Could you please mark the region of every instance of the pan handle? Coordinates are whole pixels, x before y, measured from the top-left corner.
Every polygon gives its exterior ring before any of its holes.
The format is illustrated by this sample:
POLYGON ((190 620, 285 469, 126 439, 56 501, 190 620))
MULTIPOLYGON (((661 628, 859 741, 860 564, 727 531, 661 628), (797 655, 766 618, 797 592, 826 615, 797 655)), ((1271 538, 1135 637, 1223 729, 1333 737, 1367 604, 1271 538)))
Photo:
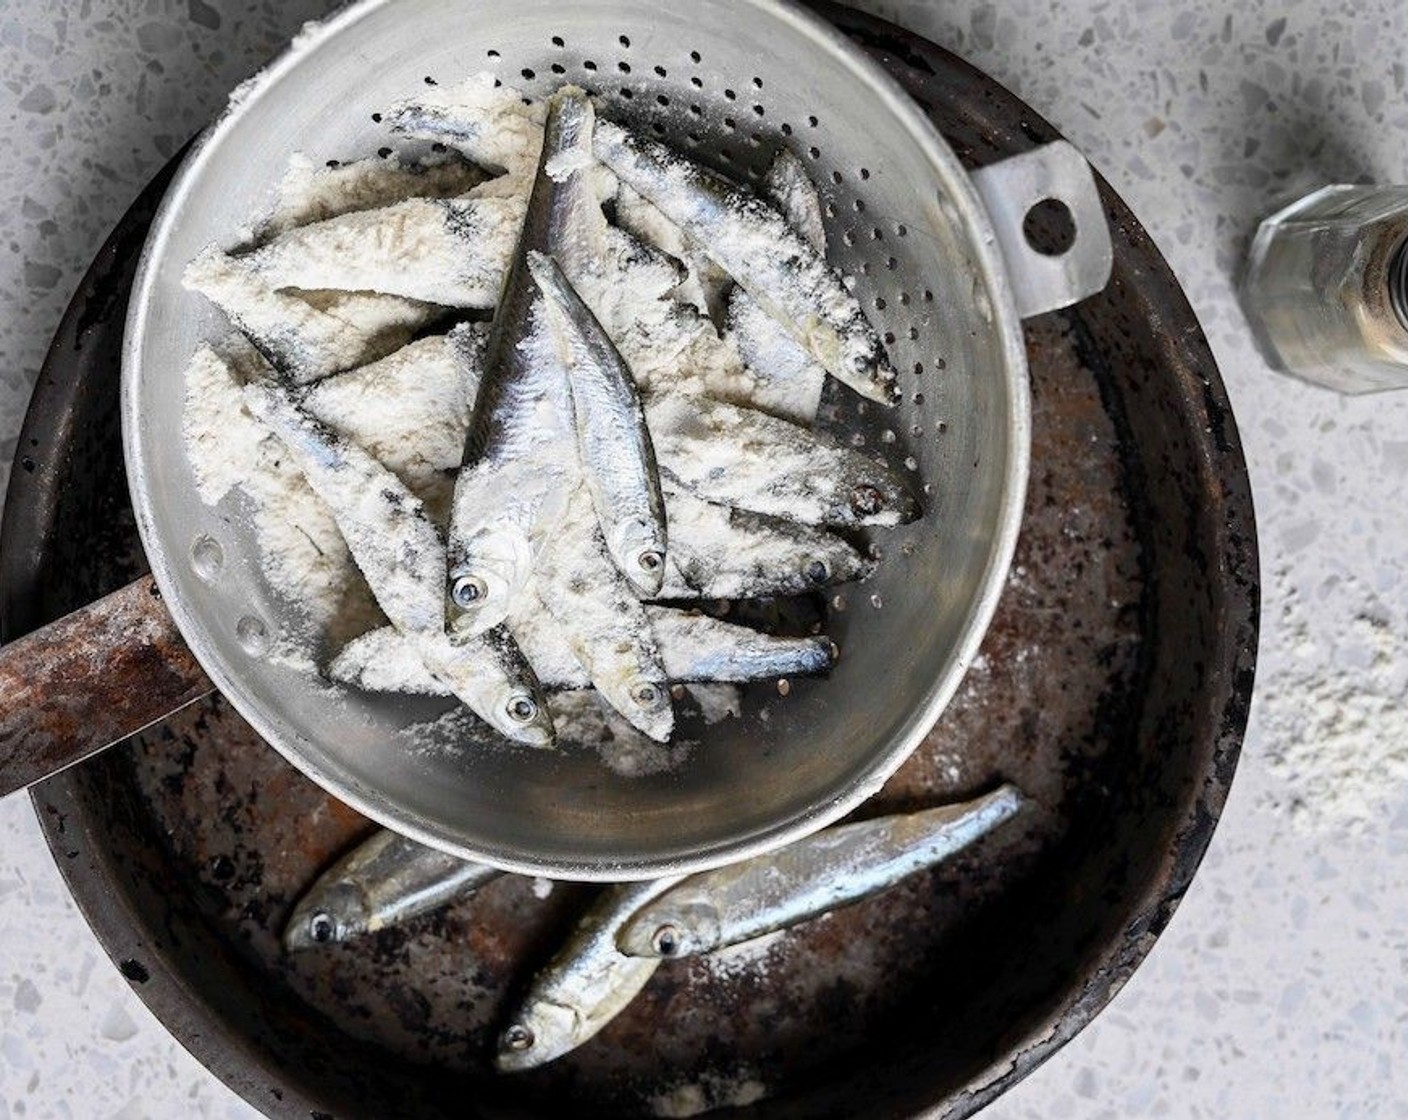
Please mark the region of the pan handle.
POLYGON ((972 172, 972 179, 991 220, 1021 318, 1028 318, 1074 304, 1103 290, 1111 278, 1114 248, 1097 184, 1089 163, 1071 143, 1059 140, 972 172))
POLYGON ((18 791, 128 737, 210 692, 213 688, 182 639, 149 575, 0 649, 0 797, 18 791))

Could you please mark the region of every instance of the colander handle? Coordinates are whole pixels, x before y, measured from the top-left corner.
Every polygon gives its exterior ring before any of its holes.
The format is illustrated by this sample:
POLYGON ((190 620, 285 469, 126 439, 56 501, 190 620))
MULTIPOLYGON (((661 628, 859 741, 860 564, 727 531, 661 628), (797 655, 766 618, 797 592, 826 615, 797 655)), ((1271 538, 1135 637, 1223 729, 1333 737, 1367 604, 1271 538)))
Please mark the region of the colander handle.
POLYGON ((1073 305, 1103 290, 1111 277, 1114 248, 1092 167, 1072 144, 1059 140, 976 171, 971 177, 992 222, 1020 315, 1026 318, 1073 305))
POLYGON ((212 686, 182 639, 150 577, 145 578, 0 648, 0 796, 22 789, 140 731, 211 691, 212 686))

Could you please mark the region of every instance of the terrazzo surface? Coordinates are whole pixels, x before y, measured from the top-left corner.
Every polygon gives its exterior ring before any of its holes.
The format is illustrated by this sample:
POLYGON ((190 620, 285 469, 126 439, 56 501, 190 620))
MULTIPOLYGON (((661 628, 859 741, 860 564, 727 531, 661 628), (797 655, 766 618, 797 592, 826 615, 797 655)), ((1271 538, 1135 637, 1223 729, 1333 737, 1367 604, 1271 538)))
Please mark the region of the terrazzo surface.
MULTIPOLYGON (((1243 429, 1258 507, 1266 588, 1265 642, 1250 738, 1224 819, 1186 901, 1147 962, 1097 1023, 983 1115, 986 1120, 1126 1120, 1137 1117, 1403 1117, 1408 1109, 1408 729, 1405 725, 1407 519, 1401 514, 1408 471, 1408 394, 1348 399, 1274 375, 1252 349, 1232 281, 1255 222, 1284 195, 1322 180, 1408 182, 1408 101, 1404 97, 1408 9, 1397 0, 1282 4, 1124 0, 896 3, 867 0, 861 6, 920 30, 1011 86, 1085 151, 1147 225, 1181 279, 1212 341, 1243 429)), ((92 253, 144 182, 223 103, 226 93, 327 4, 140 0, 42 4, 0 3, 0 464, 9 463, 26 401, 52 330, 92 253)), ((0 1118, 255 1117, 164 1033, 103 954, 67 896, 23 797, 0 803, 0 1118)))

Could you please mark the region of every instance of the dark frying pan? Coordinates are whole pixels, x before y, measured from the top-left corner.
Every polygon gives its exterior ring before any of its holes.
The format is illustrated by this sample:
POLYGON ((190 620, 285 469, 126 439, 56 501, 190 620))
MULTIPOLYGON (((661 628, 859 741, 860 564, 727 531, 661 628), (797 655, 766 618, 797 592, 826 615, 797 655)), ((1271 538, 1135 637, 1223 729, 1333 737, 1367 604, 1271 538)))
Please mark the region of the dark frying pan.
MULTIPOLYGON (((277 933, 294 897, 319 866, 368 827, 284 765, 219 701, 205 701, 146 737, 36 787, 33 796, 56 859, 111 956, 160 1018, 214 1073, 271 1116, 300 1117, 624 1114, 653 1092, 764 1055, 777 1095, 745 1116, 968 1116, 1029 1072, 1089 1022, 1127 979, 1169 920, 1207 846, 1232 778, 1251 693, 1258 611, 1255 523, 1236 428, 1211 354, 1175 279, 1128 209, 1106 188, 1104 198, 1116 241, 1116 276, 1107 294, 1028 327, 1035 405, 1034 478, 1015 569, 984 647, 985 663, 880 802, 896 808, 977 785, 999 770, 1034 787, 1046 811, 1037 849, 1018 862, 994 862, 991 851, 797 935, 791 955, 731 980, 670 967, 633 1010, 569 1063, 530 1081, 498 1082, 487 1073, 486 1031, 507 990, 560 933, 581 898, 563 890, 539 904, 521 880, 508 880, 473 903, 342 952, 289 963, 277 951, 277 933), (873 968, 847 971, 855 946, 865 946, 873 968)), ((140 575, 118 446, 115 359, 131 266, 162 184, 156 183, 102 253, 57 336, 21 439, 0 544, 8 639, 140 575)), ((885 61, 971 166, 1057 138, 1054 130, 1011 94, 941 50, 874 20, 833 8, 831 17, 885 61)))

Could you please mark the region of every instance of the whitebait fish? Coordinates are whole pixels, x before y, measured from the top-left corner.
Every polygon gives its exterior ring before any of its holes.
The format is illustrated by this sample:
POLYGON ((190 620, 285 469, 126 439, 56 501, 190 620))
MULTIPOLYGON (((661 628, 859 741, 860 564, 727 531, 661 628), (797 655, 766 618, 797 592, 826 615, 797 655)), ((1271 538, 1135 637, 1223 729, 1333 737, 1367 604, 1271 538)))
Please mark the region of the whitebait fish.
POLYGON ((554 258, 535 251, 528 253, 528 268, 545 299, 547 318, 569 376, 575 417, 580 462, 608 551, 624 575, 641 595, 651 598, 660 591, 665 572, 667 542, 666 513, 649 432, 631 371, 591 310, 586 306, 554 258))
POLYGON ((549 616, 556 621, 574 655, 584 667, 592 683, 618 712, 644 733, 661 742, 667 742, 675 726, 667 676, 650 621, 639 598, 609 556, 585 487, 577 488, 559 532, 541 554, 536 579, 539 596, 549 616))
POLYGON ((377 362, 320 381, 311 388, 302 402, 307 411, 343 436, 356 443, 402 479, 419 496, 451 487, 453 473, 459 466, 473 401, 478 387, 486 329, 483 324, 464 323, 445 334, 419 339, 377 362))
POLYGON ((423 503, 390 471, 355 444, 338 436, 295 404, 284 389, 263 381, 246 385, 243 396, 252 414, 271 428, 288 447, 314 491, 326 503, 352 555, 388 620, 416 645, 428 668, 479 716, 509 738, 535 747, 552 745, 552 721, 531 668, 503 629, 455 644, 445 637, 440 592, 444 579, 445 551, 437 529, 425 514, 423 503))
MULTIPOLYGON (((730 291, 725 321, 742 358, 757 380, 749 402, 762 410, 806 426, 812 425, 816 419, 827 372, 793 335, 778 330, 774 320, 741 285, 730 291)), ((775 158, 764 187, 793 228, 819 253, 825 254, 826 239, 821 198, 799 157, 786 148, 775 158)))
POLYGON ((879 338, 855 298, 824 258, 776 209, 750 193, 706 171, 662 145, 639 136, 614 123, 602 121, 594 131, 595 153, 620 179, 656 206, 743 287, 782 327, 794 335, 827 371, 866 397, 885 404, 893 403, 895 375, 879 338))
POLYGON ((452 198, 465 194, 486 180, 486 172, 456 155, 446 154, 411 162, 392 156, 386 158, 374 157, 328 166, 317 164, 303 154, 293 156, 278 189, 278 201, 272 214, 261 226, 257 240, 263 243, 289 230, 356 211, 376 209, 410 198, 452 198))
POLYGON ((381 293, 462 309, 492 309, 502 289, 505 272, 524 213, 524 197, 477 197, 472 193, 455 199, 410 198, 376 209, 358 210, 290 230, 236 258, 245 269, 272 288, 321 289, 381 293))
POLYGON ((490 332, 484 369, 465 445, 464 466, 457 481, 449 534, 447 615, 450 626, 461 633, 476 634, 502 622, 527 579, 545 538, 560 518, 574 477, 576 439, 566 373, 553 351, 542 315, 543 297, 527 271, 527 252, 567 247, 585 212, 600 209, 583 173, 590 165, 591 105, 580 90, 561 90, 550 102, 541 158, 522 231, 490 332))
MULTIPOLYGON (((826 637, 782 638, 704 615, 660 607, 645 607, 645 613, 657 641, 667 678, 676 683, 737 683, 824 673, 833 666, 836 651, 826 637)), ((425 667, 414 645, 392 626, 371 631, 347 644, 330 665, 327 673, 334 680, 370 691, 449 696, 449 689, 425 667)), ((549 689, 584 689, 592 682, 559 627, 539 625, 514 631, 515 638, 542 686, 549 689)))
POLYGON ((278 291, 251 271, 244 262, 212 248, 202 253, 189 264, 182 279, 186 287, 204 296, 222 310, 281 375, 299 386, 382 358, 406 344, 415 332, 444 314, 441 308, 419 301, 362 292, 307 291, 296 293, 278 291))
POLYGON ((760 411, 707 399, 665 394, 647 399, 646 411, 659 464, 667 480, 705 500, 812 525, 832 527, 891 526, 912 521, 920 515, 919 506, 902 481, 885 466, 802 427, 760 411))
POLYGON ((665 490, 671 534, 667 573, 659 598, 670 600, 727 600, 790 596, 868 577, 877 565, 841 537, 825 530, 707 502, 682 490, 665 490))
POLYGON ((498 869, 460 859, 388 831, 380 830, 325 872, 299 900, 286 925, 283 940, 285 948, 291 952, 343 942, 412 920, 452 901, 466 897, 502 874, 498 869))
POLYGON ((501 1072, 521 1072, 541 1066, 583 1045, 614 1018, 639 994, 662 962, 659 958, 625 956, 616 946, 620 929, 638 909, 679 881, 669 878, 608 888, 598 898, 558 954, 536 975, 524 999, 509 1015, 499 1037, 495 1064, 501 1072))
POLYGON ((689 878, 644 906, 622 926, 616 945, 626 954, 646 958, 673 958, 708 952, 786 928, 877 894, 908 876, 942 862, 1010 820, 1027 804, 1022 792, 1006 784, 994 792, 973 801, 826 829, 771 853, 689 878))
POLYGON ((415 97, 393 105, 385 117, 393 130, 404 135, 445 143, 493 174, 531 175, 542 148, 546 108, 542 102, 527 104, 520 89, 497 84, 493 75, 484 72, 452 86, 426 88, 415 97))

